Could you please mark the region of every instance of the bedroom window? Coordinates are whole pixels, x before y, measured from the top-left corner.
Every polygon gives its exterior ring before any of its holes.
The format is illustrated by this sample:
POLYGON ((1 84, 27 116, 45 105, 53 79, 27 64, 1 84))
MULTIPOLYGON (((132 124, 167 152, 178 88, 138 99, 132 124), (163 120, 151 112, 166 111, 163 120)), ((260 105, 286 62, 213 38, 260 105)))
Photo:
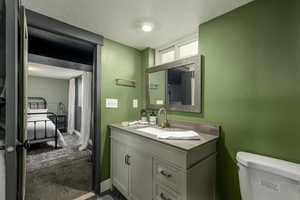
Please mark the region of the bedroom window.
POLYGON ((198 34, 194 34, 184 38, 168 44, 156 49, 156 65, 162 64, 174 61, 183 58, 196 55, 198 54, 198 45, 199 47, 198 38, 198 34))

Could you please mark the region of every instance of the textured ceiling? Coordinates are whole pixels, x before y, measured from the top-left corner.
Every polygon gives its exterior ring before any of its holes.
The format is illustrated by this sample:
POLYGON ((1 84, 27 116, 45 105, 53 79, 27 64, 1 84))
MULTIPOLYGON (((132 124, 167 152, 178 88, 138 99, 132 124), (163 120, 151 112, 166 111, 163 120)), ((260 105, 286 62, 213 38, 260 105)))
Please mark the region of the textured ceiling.
POLYGON ((165 44, 191 34, 197 32, 199 24, 203 23, 214 18, 252 1, 253 0, 25 0, 26 7, 30 9, 43 14, 102 35, 107 38, 127 45, 139 49, 150 47, 154 48, 165 44), (155 27, 153 32, 142 32, 139 26, 141 22, 149 22, 154 23, 155 27))

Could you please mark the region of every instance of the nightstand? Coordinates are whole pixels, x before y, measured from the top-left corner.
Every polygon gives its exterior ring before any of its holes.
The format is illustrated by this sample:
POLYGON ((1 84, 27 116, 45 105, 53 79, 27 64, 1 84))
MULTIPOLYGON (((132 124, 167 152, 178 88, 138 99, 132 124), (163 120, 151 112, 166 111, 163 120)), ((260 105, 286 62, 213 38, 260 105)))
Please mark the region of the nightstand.
POLYGON ((59 131, 63 133, 67 132, 67 116, 65 115, 57 115, 57 127, 59 131))

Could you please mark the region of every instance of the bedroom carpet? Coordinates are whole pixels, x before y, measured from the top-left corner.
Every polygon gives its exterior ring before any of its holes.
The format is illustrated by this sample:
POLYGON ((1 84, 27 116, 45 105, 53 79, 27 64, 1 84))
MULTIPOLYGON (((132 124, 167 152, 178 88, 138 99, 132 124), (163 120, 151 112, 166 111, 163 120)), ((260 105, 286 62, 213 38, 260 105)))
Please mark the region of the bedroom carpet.
POLYGON ((92 178, 92 164, 90 161, 91 155, 91 151, 78 151, 77 138, 74 136, 68 135, 63 137, 68 145, 64 148, 54 149, 51 145, 43 144, 35 145, 28 151, 27 164, 26 194, 25 200, 72 200, 89 192, 93 189, 91 188, 92 178))
POLYGON ((69 160, 70 161, 90 157, 92 152, 88 150, 84 151, 78 151, 78 140, 77 136, 73 135, 64 135, 65 143, 66 141, 67 146, 63 148, 59 147, 55 150, 54 145, 50 145, 46 143, 36 144, 31 146, 27 153, 27 163, 26 168, 27 166, 27 172, 32 172, 39 169, 48 167, 55 166, 62 164, 67 164, 69 160))

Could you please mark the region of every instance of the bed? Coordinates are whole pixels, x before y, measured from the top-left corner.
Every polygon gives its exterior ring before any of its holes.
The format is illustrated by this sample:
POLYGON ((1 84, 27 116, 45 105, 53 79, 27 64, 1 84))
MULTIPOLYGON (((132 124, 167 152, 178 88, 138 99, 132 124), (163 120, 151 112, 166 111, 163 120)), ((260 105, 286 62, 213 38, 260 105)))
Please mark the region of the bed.
POLYGON ((48 111, 47 106, 47 102, 44 98, 40 97, 28 97, 27 128, 27 136, 29 144, 33 144, 49 142, 54 142, 54 147, 58 149, 58 145, 63 146, 65 145, 64 140, 62 135, 58 129, 57 126, 57 117, 55 113, 49 112, 48 111))

